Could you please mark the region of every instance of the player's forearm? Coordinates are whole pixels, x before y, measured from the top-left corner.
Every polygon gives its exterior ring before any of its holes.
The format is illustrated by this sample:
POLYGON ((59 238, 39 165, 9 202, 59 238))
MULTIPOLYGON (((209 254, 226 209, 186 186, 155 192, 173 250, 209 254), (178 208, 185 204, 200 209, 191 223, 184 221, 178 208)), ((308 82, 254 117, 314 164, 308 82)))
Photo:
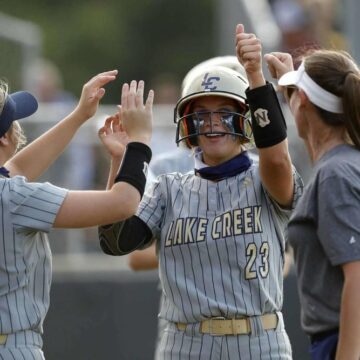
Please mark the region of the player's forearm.
POLYGON ((113 186, 112 190, 96 191, 70 191, 66 197, 55 220, 54 227, 59 228, 80 228, 108 224, 131 217, 136 212, 140 199, 140 195, 137 189, 125 182, 119 182, 113 186))
POLYGON ((344 288, 343 288, 340 318, 340 328, 339 339, 336 356, 336 360, 358 360, 360 357, 360 310, 359 306, 360 302, 360 298, 359 277, 350 279, 345 279, 344 288))
POLYGON ((293 181, 291 160, 288 150, 286 123, 275 91, 271 83, 252 89, 246 91, 252 118, 252 124, 255 142, 259 152, 259 163, 261 180, 263 184, 272 197, 282 206, 286 207, 291 206, 294 186, 293 181))
POLYGON ((60 122, 38 138, 28 145, 18 153, 8 162, 8 166, 11 176, 18 175, 23 175, 27 177, 29 181, 35 180, 59 157, 71 140, 83 122, 79 115, 74 111, 60 122))
POLYGON ((250 89, 254 89, 265 85, 266 83, 266 81, 263 75, 262 71, 258 71, 254 73, 247 73, 248 83, 249 81, 249 87, 250 89))
POLYGON ((292 169, 292 165, 287 145, 287 141, 286 139, 280 143, 270 147, 259 149, 259 169, 262 183, 271 196, 281 205, 285 207, 290 207, 292 203, 294 184, 292 169))
POLYGON ((111 189, 114 183, 117 173, 118 173, 122 158, 116 157, 112 157, 110 167, 108 179, 107 184, 107 189, 111 189))

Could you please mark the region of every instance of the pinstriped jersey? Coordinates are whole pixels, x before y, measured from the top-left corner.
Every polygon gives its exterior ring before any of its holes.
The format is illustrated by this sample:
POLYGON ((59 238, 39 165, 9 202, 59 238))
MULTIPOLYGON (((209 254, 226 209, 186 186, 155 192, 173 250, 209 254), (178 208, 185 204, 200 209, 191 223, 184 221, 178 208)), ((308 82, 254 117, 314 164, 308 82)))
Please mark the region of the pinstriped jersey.
POLYGON ((24 177, 17 176, 11 179, 0 177, 0 205, 1 209, 0 260, 0 334, 7 334, 30 329, 40 332, 43 330, 43 321, 49 306, 49 295, 51 279, 51 253, 46 233, 50 230, 68 190, 56 187, 48 183, 28 183, 24 177))
MULTIPOLYGON (((248 170, 236 176, 217 182, 212 182, 201 178, 193 173, 183 175, 178 173, 166 174, 158 177, 157 181, 147 190, 138 209, 137 216, 141 218, 153 232, 154 237, 160 239, 158 244, 159 258, 159 270, 164 296, 160 317, 177 322, 197 322, 210 317, 222 316, 228 318, 258 315, 281 310, 283 298, 282 272, 284 259, 284 231, 291 211, 283 209, 272 199, 261 184, 258 165, 254 163, 248 170)), ((294 193, 293 208, 304 187, 302 181, 294 168, 294 193)))

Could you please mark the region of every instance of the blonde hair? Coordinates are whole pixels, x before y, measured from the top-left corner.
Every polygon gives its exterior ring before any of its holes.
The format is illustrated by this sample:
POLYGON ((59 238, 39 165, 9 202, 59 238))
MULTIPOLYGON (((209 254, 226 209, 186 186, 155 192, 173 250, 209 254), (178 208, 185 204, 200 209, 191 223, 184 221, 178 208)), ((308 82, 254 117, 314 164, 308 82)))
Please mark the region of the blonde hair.
POLYGON ((0 79, 0 113, 2 112, 6 101, 7 95, 8 97, 8 85, 4 80, 0 79))
MULTIPOLYGON (((22 128, 18 122, 19 121, 13 121, 8 131, 13 140, 16 141, 16 151, 17 151, 25 145, 27 141, 25 134, 22 128)), ((0 80, 0 115, 3 110, 9 92, 9 88, 7 82, 4 80, 0 80)))
POLYGON ((23 129, 19 123, 18 121, 14 121, 12 124, 11 128, 9 129, 11 136, 16 143, 16 151, 20 150, 22 147, 26 145, 27 141, 27 139, 23 129))

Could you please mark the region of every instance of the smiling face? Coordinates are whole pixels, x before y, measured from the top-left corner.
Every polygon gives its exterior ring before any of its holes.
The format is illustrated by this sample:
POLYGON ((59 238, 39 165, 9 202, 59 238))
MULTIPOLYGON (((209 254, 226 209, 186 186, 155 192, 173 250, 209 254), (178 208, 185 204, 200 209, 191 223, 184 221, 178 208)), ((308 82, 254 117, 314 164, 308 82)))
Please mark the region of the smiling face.
POLYGON ((203 152, 203 160, 207 165, 214 166, 229 160, 240 153, 241 149, 240 139, 229 134, 220 134, 223 132, 229 132, 229 128, 226 126, 229 116, 225 113, 232 112, 238 112, 239 107, 236 101, 222 96, 203 96, 193 101, 191 112, 199 113, 199 124, 198 124, 200 132, 212 132, 212 134, 200 135, 198 137, 198 143, 203 152), (216 112, 211 114, 208 112, 216 112))

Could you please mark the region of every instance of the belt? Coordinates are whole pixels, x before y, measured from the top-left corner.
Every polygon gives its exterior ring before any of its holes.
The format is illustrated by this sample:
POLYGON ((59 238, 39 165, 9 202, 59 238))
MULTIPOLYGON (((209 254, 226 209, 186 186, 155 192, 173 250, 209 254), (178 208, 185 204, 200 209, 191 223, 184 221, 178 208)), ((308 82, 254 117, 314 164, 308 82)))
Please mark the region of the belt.
MULTIPOLYGON (((227 319, 220 317, 212 318, 200 322, 200 333, 215 335, 241 335, 250 334, 251 332, 250 318, 249 317, 238 319, 227 319)), ((278 318, 276 314, 266 314, 261 316, 260 315, 260 319, 264 330, 268 330, 277 328, 278 322, 278 318)), ((185 331, 188 324, 186 323, 175 323, 178 330, 185 331)))
POLYGON ((0 334, 0 345, 5 345, 7 340, 7 337, 9 336, 0 334))

